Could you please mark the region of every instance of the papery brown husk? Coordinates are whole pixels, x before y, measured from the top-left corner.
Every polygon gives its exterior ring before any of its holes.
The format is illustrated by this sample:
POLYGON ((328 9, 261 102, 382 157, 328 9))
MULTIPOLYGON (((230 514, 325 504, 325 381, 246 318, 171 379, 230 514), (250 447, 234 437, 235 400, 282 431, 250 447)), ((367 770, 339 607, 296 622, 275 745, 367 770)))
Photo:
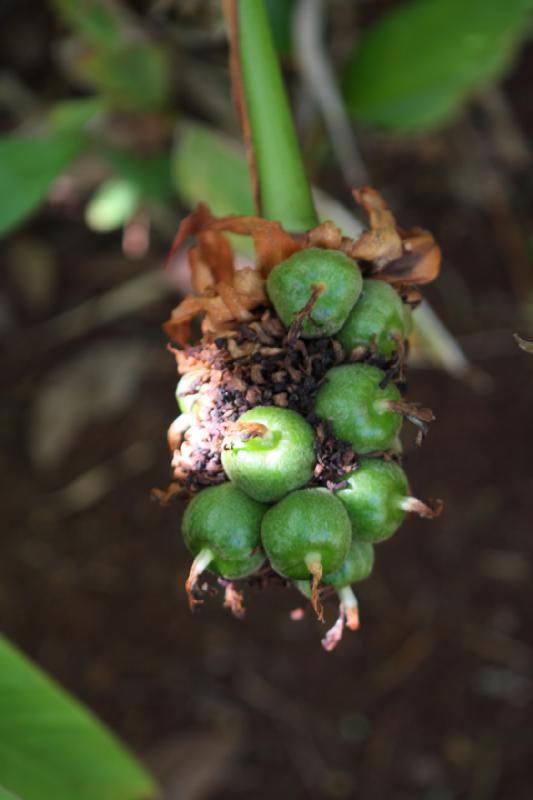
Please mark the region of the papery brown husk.
POLYGON ((370 187, 354 190, 354 197, 369 215, 370 228, 355 239, 343 236, 339 228, 331 221, 325 222, 304 234, 294 235, 286 231, 280 223, 253 216, 231 216, 216 218, 205 204, 201 204, 181 222, 170 252, 170 259, 190 236, 194 235, 198 242, 188 253, 194 295, 187 296, 174 310, 164 329, 173 342, 185 346, 190 340, 192 319, 202 316, 202 334, 210 338, 235 330, 236 324, 253 320, 255 310, 269 304, 265 289, 265 281, 272 268, 296 252, 309 247, 338 250, 357 260, 365 276, 391 283, 410 301, 415 302, 419 298, 413 287, 433 281, 440 270, 441 256, 440 249, 429 232, 416 228, 406 231, 398 227, 392 213, 379 193, 370 187), (253 237, 256 255, 255 264, 236 269, 234 253, 225 232, 253 237))

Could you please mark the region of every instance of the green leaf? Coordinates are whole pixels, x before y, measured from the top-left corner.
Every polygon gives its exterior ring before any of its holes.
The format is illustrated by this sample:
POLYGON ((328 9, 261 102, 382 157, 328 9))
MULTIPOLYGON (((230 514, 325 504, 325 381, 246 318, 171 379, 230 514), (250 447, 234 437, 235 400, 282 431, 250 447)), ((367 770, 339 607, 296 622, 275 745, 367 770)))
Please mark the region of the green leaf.
POLYGON ((140 206, 140 193, 136 183, 116 177, 101 184, 91 198, 85 210, 85 220, 90 229, 100 232, 109 232, 120 228, 127 223, 140 206))
POLYGON ((107 0, 54 0, 55 7, 62 18, 81 38, 87 47, 80 50, 79 57, 70 64, 75 74, 84 82, 94 87, 108 98, 116 108, 132 111, 155 111, 164 107, 168 96, 169 84, 169 66, 166 53, 163 48, 149 41, 136 18, 125 5, 117 1, 111 3, 107 0))
POLYGON ((1 786, 0 787, 0 800, 21 800, 1 786))
POLYGON ((82 151, 87 143, 85 137, 79 134, 52 134, 38 138, 30 138, 16 136, 0 138, 0 236, 4 235, 37 209, 46 196, 52 182, 67 169, 70 164, 82 151))
POLYGON ((84 55, 75 65, 76 70, 83 80, 108 97, 116 108, 133 111, 157 111, 164 107, 167 99, 169 67, 165 52, 151 43, 137 39, 131 40, 117 40, 112 48, 104 50, 95 49, 91 52, 84 55))
POLYGON ((96 718, 29 661, 4 638, 0 637, 0 781, 26 800, 138 800, 155 797, 156 788, 151 778, 105 727, 96 718))
POLYGON ((221 216, 233 214, 253 215, 255 212, 248 170, 243 151, 232 141, 206 127, 193 123, 180 126, 172 156, 172 177, 175 189, 182 200, 191 208, 201 201, 207 202, 214 214, 221 216))
POLYGON ((85 39, 90 42, 101 47, 113 47, 121 33, 121 29, 124 24, 123 13, 118 3, 112 4, 107 0, 85 0, 81 3, 77 0, 54 0, 54 5, 61 17, 68 25, 85 39))
POLYGON ((527 31, 526 21, 533 0, 412 0, 384 15, 365 32, 345 73, 344 86, 345 97, 351 114, 359 120, 403 131, 417 131, 433 127, 449 119, 460 107, 474 90, 501 75, 509 66, 520 40, 527 31))
POLYGON ((121 176, 132 183, 136 184, 139 192, 145 199, 161 203, 167 202, 173 194, 171 171, 171 155, 169 150, 152 156, 140 157, 127 151, 108 148, 103 154, 121 176))
POLYGON ((129 220, 143 203, 165 205, 172 196, 173 192, 171 177, 170 152, 165 152, 152 156, 142 158, 126 151, 107 148, 102 151, 118 175, 106 181, 95 191, 86 208, 85 217, 87 224, 90 228, 99 232, 108 232, 120 228, 129 220))
POLYGON ((57 132, 65 133, 72 132, 80 132, 97 117, 105 113, 106 109, 106 102, 100 97, 90 96, 92 97, 79 98, 63 101, 56 104, 48 111, 47 117, 47 121, 52 129, 57 132))

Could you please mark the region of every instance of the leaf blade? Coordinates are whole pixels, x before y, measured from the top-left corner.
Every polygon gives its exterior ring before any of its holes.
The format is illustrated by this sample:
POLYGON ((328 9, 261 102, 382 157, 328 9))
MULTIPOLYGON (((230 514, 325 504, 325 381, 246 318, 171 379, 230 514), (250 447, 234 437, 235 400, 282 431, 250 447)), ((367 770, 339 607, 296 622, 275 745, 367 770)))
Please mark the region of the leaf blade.
POLYGON ((172 154, 172 177, 175 190, 184 202, 192 207, 202 200, 207 203, 216 216, 224 216, 232 214, 251 215, 255 213, 251 184, 244 153, 233 140, 229 140, 218 132, 196 123, 188 123, 180 126, 172 154))
POLYGON ((0 196, 0 236, 5 235, 36 210, 47 194, 49 188, 53 181, 63 173, 74 159, 81 153, 86 143, 86 138, 80 133, 58 133, 36 138, 12 136, 0 138, 0 185, 2 189, 0 196))
POLYGON ((472 91, 502 73, 509 65, 524 30, 524 22, 532 0, 456 0, 411 0, 380 18, 367 30, 347 67, 344 78, 344 91, 348 107, 352 115, 361 121, 407 132, 427 129, 442 123, 452 115, 472 91))
POLYGON ((88 711, 29 661, 4 638, 0 636, 0 780, 27 800, 92 800, 145 800, 156 795, 155 785, 146 771, 134 759, 111 733, 88 711))

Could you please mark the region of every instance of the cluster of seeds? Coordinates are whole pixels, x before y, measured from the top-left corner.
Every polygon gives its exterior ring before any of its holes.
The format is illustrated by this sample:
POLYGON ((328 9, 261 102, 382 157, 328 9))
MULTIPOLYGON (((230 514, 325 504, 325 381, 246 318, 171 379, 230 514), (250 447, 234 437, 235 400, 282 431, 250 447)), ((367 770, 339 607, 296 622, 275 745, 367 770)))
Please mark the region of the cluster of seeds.
MULTIPOLYGON (((263 295, 254 295, 253 312, 237 313, 217 331, 206 331, 199 344, 174 350, 181 375, 176 392, 180 414, 169 429, 175 491, 185 491, 192 495, 181 525, 185 542, 194 558, 186 586, 192 609, 208 586, 198 580, 206 569, 218 576, 225 589, 225 602, 239 617, 243 612, 243 601, 233 582, 244 579, 264 584, 274 579, 291 582, 309 599, 319 619, 323 620, 323 599, 336 592, 339 598, 339 618, 322 642, 328 651, 338 643, 345 625, 354 630, 359 624, 357 602, 351 587, 372 573, 375 544, 392 536, 410 510, 431 518, 438 511, 410 496, 407 478, 402 468, 400 433, 405 416, 419 426, 419 440, 433 414, 405 400, 404 364, 407 338, 411 329, 411 306, 389 282, 364 276, 357 260, 342 250, 319 246, 306 246, 277 262, 265 278, 263 295)), ((243 292, 233 294, 234 303, 243 301, 243 292)))

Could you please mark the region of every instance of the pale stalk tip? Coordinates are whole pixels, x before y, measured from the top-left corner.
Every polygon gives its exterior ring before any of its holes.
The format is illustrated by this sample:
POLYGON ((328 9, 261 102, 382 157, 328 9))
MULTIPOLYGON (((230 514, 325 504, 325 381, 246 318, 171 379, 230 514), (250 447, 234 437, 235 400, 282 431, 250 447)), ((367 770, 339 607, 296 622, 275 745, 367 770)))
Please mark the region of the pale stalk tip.
POLYGON ((342 612, 344 613, 346 621, 346 625, 350 630, 355 631, 359 629, 360 623, 359 611, 357 599, 350 586, 347 586, 340 589, 338 593, 341 601, 340 606, 342 612))
POLYGON ((421 518, 432 519, 438 517, 442 513, 443 507, 443 502, 440 500, 436 500, 433 507, 414 497, 405 497, 400 501, 399 506, 402 510, 411 513, 417 513, 421 518))
POLYGON ((185 583, 185 588, 189 604, 190 610, 194 610, 195 606, 204 602, 194 596, 194 591, 199 577, 213 559, 213 553, 207 548, 203 548, 193 560, 188 577, 185 583))

